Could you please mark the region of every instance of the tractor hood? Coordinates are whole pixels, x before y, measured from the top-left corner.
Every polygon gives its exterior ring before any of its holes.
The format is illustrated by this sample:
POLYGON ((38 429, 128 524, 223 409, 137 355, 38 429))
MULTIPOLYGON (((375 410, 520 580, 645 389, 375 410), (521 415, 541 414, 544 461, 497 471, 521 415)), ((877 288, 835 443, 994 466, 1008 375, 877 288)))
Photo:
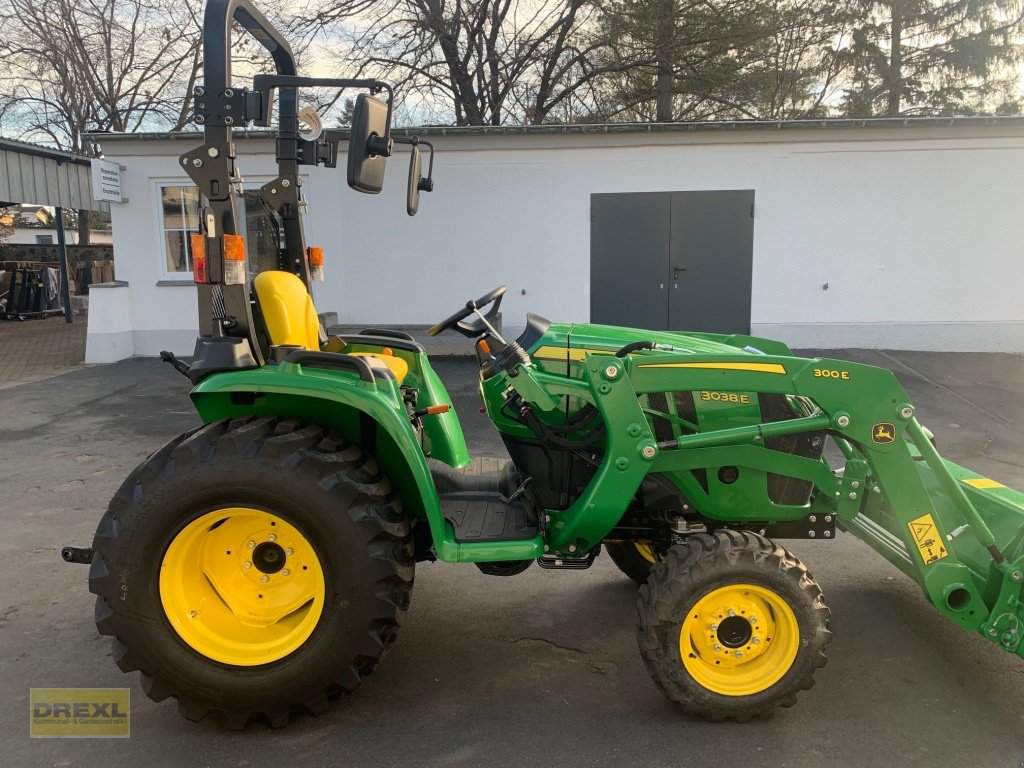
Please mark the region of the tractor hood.
POLYGON ((777 341, 740 334, 727 335, 706 333, 685 333, 580 323, 549 323, 535 315, 529 315, 527 329, 521 339, 532 358, 540 360, 580 362, 591 352, 613 353, 630 343, 646 341, 674 348, 678 351, 699 354, 718 354, 734 356, 738 353, 780 355, 792 354, 786 345, 777 341))

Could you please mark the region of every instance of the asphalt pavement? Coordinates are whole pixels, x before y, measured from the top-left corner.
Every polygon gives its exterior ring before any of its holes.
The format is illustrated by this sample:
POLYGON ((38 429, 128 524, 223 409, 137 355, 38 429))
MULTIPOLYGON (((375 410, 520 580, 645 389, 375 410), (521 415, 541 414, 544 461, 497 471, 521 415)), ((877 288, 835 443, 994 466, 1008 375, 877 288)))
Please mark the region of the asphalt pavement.
MULTIPOLYGON (((254 724, 241 733, 183 720, 172 702, 153 703, 142 694, 137 674, 122 675, 110 658, 110 639, 96 634, 85 566, 65 565, 58 556, 62 544, 88 545, 103 508, 125 475, 163 442, 199 423, 188 399, 188 382, 157 360, 137 359, 103 367, 86 368, 0 391, 0 676, 0 766, 345 766, 773 766, 976 766, 1016 768, 1024 763, 1024 661, 953 625, 926 602, 916 585, 849 534, 830 542, 790 541, 820 583, 832 612, 833 644, 816 686, 768 722, 714 725, 682 715, 654 688, 639 657, 634 634, 636 589, 603 555, 589 571, 546 571, 536 567, 512 578, 486 577, 470 565, 420 564, 407 622, 384 663, 359 689, 319 718, 301 717, 281 731, 254 724), (131 687, 132 719, 130 739, 29 739, 30 687, 131 687)), ((1024 489, 1024 356, 833 351, 829 356, 875 363, 895 369, 946 456, 1009 485, 1024 489)), ((474 363, 466 359, 437 359, 436 367, 451 390, 475 455, 502 455, 502 444, 478 409, 474 363)))

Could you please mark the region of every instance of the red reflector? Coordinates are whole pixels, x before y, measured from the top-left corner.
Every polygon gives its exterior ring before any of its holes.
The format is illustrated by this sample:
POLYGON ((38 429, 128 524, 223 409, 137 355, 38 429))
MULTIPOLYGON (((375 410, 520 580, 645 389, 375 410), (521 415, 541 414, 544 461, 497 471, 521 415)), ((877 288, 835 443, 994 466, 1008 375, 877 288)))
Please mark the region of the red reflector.
POLYGON ((205 242, 205 236, 201 234, 191 234, 190 241, 192 255, 194 282, 198 284, 208 282, 207 269, 205 242))

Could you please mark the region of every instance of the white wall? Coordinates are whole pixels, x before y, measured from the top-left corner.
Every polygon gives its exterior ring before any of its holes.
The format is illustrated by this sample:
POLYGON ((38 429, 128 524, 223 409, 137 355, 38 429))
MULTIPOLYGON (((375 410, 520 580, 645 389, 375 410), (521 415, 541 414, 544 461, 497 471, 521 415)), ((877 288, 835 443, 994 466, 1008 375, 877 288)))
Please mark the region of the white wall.
MULTIPOLYGON (((328 279, 313 290, 319 309, 337 311, 341 323, 429 325, 498 284, 510 285, 502 308, 506 326, 521 325, 528 310, 559 320, 586 321, 589 313, 590 195, 594 193, 754 188, 756 195, 752 321, 754 333, 783 339, 798 346, 1024 351, 1024 303, 1021 299, 1021 217, 1024 200, 1024 130, 894 129, 714 133, 436 137, 435 192, 422 196, 419 216, 410 219, 404 212, 406 157, 401 151, 391 162, 382 196, 357 195, 346 188, 344 170, 310 169, 305 191, 311 207, 305 223, 309 243, 325 246, 328 279)), ((190 352, 196 321, 194 289, 155 286, 160 248, 157 213, 152 198, 155 178, 182 178, 176 161, 184 142, 115 142, 103 148, 126 166, 127 206, 112 206, 118 277, 131 283, 137 354, 155 354, 154 339, 177 330, 178 352, 190 352)), ((239 140, 240 161, 245 177, 273 173, 269 141, 239 140)))

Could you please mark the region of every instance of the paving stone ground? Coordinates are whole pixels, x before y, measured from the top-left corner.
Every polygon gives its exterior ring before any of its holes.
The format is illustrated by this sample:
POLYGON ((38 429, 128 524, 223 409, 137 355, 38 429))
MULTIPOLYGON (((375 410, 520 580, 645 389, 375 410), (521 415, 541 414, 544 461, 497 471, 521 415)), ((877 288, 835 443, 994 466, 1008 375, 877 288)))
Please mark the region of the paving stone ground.
POLYGON ((86 316, 76 316, 73 323, 67 325, 63 315, 45 318, 20 321, 0 320, 0 389, 41 379, 71 370, 81 365, 84 360, 87 325, 86 316))

